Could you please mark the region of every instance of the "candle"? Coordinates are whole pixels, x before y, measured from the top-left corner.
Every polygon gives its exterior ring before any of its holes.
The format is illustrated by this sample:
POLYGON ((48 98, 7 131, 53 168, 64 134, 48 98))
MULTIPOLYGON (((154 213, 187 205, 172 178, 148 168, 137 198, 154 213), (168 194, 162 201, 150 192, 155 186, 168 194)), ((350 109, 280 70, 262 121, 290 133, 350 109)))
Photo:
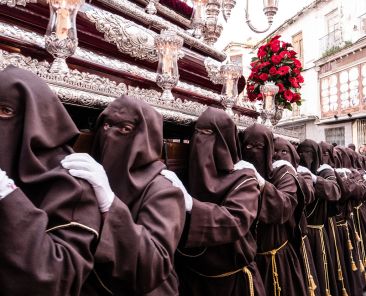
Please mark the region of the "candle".
POLYGON ((62 40, 67 38, 68 36, 68 32, 71 27, 70 14, 69 10, 65 8, 58 8, 56 12, 56 32, 55 32, 57 37, 62 40))

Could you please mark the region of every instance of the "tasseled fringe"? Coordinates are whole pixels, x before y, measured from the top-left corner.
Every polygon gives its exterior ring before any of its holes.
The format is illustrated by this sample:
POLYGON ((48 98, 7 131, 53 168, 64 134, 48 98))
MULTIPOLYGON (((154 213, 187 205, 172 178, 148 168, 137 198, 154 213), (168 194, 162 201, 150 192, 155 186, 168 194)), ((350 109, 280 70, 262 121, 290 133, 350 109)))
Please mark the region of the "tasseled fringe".
POLYGON ((353 246, 351 241, 352 240, 348 239, 348 248, 349 250, 353 250, 353 246))
POLYGON ((357 271, 358 269, 354 261, 353 262, 353 257, 352 260, 351 264, 352 268, 352 271, 357 271))
POLYGON ((365 272, 365 268, 361 259, 359 261, 359 266, 360 270, 362 273, 365 272))
POLYGON ((308 279, 309 283, 309 296, 315 296, 315 292, 313 291, 315 291, 317 287, 314 280, 312 275, 309 275, 308 279))
POLYGON ((330 289, 326 289, 325 296, 331 296, 331 294, 329 290, 330 289))
POLYGON ((342 288, 342 296, 348 296, 348 294, 345 288, 342 288))

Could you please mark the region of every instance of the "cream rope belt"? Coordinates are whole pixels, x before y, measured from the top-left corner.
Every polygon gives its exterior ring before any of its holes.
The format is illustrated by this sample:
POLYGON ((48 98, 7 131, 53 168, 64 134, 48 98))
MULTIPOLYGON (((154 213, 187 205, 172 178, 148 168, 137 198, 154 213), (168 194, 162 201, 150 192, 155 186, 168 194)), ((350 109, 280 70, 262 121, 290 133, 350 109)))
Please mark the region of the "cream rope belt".
MULTIPOLYGON (((361 252, 362 258, 359 259, 362 261, 364 268, 364 269, 361 268, 361 272, 362 270, 364 271, 365 281, 366 279, 366 274, 365 270, 366 266, 366 259, 365 246, 361 230, 361 222, 359 210, 363 204, 361 202, 361 204, 357 206, 354 208, 356 211, 356 216, 358 232, 360 240, 361 252)), ((361 266, 361 262, 360 265, 361 266)))
POLYGON ((315 283, 314 279, 311 273, 309 261, 307 252, 305 244, 305 242, 304 242, 307 237, 306 235, 302 237, 302 242, 301 246, 303 254, 303 258, 305 269, 306 274, 308 282, 308 284, 309 296, 315 296, 315 291, 317 287, 315 283))
POLYGON ((338 270, 338 280, 341 282, 342 286, 342 296, 348 296, 347 290, 346 289, 344 285, 344 279, 343 275, 342 268, 339 255, 337 243, 337 239, 336 232, 333 219, 329 218, 329 222, 332 232, 334 240, 334 244, 336 255, 337 264, 338 270))
POLYGON ((307 227, 311 229, 315 229, 319 231, 320 241, 321 241, 322 255, 324 271, 324 278, 326 286, 326 292, 325 290, 326 295, 324 296, 331 296, 330 291, 330 287, 328 271, 328 265, 326 252, 324 238, 324 225, 308 225, 307 227))
POLYGON ((254 286, 253 279, 251 271, 246 267, 248 266, 243 266, 245 267, 236 270, 217 275, 206 275, 199 272, 193 269, 189 268, 188 269, 197 274, 200 276, 207 278, 225 278, 236 274, 240 272, 242 272, 246 275, 247 275, 249 287, 250 296, 254 296, 254 286))
POLYGON ((347 240, 349 256, 350 256, 351 264, 352 271, 357 271, 358 269, 356 265, 354 260, 352 251, 353 249, 352 241, 351 240, 348 226, 348 222, 346 221, 341 221, 336 223, 337 227, 341 227, 345 228, 347 236, 347 240))
POLYGON ((276 261, 276 253, 280 250, 287 245, 288 241, 286 241, 279 247, 270 251, 265 252, 257 253, 257 255, 269 255, 271 256, 272 264, 272 271, 274 290, 274 296, 280 296, 281 292, 281 288, 280 286, 278 273, 276 261))

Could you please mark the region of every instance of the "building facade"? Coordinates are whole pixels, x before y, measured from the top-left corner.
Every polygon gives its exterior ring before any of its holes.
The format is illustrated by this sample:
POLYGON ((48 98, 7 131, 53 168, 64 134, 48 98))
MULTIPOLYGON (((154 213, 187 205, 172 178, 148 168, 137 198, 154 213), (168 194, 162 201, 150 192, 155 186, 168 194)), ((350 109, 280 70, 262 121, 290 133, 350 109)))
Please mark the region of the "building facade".
MULTIPOLYGON (((323 140, 340 145, 347 145, 352 142, 358 147, 366 142, 366 1, 350 0, 318 0, 309 4, 283 23, 252 48, 251 55, 255 54, 258 47, 263 44, 268 37, 275 35, 282 35, 281 40, 292 43, 303 65, 303 76, 305 81, 301 89, 304 104, 300 107, 294 106, 292 111, 284 112, 283 118, 278 125, 298 132, 301 139, 309 138, 319 141, 323 140)), ((244 68, 248 68, 250 64, 245 64, 248 59, 243 57, 244 68)), ((243 55, 251 53, 247 50, 243 55)))

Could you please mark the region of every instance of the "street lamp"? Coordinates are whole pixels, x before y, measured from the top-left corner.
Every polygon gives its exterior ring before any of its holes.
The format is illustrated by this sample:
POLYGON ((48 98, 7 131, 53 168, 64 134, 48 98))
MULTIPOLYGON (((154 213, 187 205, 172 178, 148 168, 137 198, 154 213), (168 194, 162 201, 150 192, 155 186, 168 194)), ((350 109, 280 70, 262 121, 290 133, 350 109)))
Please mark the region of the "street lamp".
POLYGON ((278 4, 279 0, 263 0, 263 11, 267 18, 268 24, 267 28, 260 30, 254 27, 251 22, 249 18, 249 1, 251 0, 247 0, 246 4, 245 15, 246 20, 247 24, 251 30, 257 33, 262 33, 267 31, 271 26, 273 22, 273 18, 276 14, 278 10, 278 4))

